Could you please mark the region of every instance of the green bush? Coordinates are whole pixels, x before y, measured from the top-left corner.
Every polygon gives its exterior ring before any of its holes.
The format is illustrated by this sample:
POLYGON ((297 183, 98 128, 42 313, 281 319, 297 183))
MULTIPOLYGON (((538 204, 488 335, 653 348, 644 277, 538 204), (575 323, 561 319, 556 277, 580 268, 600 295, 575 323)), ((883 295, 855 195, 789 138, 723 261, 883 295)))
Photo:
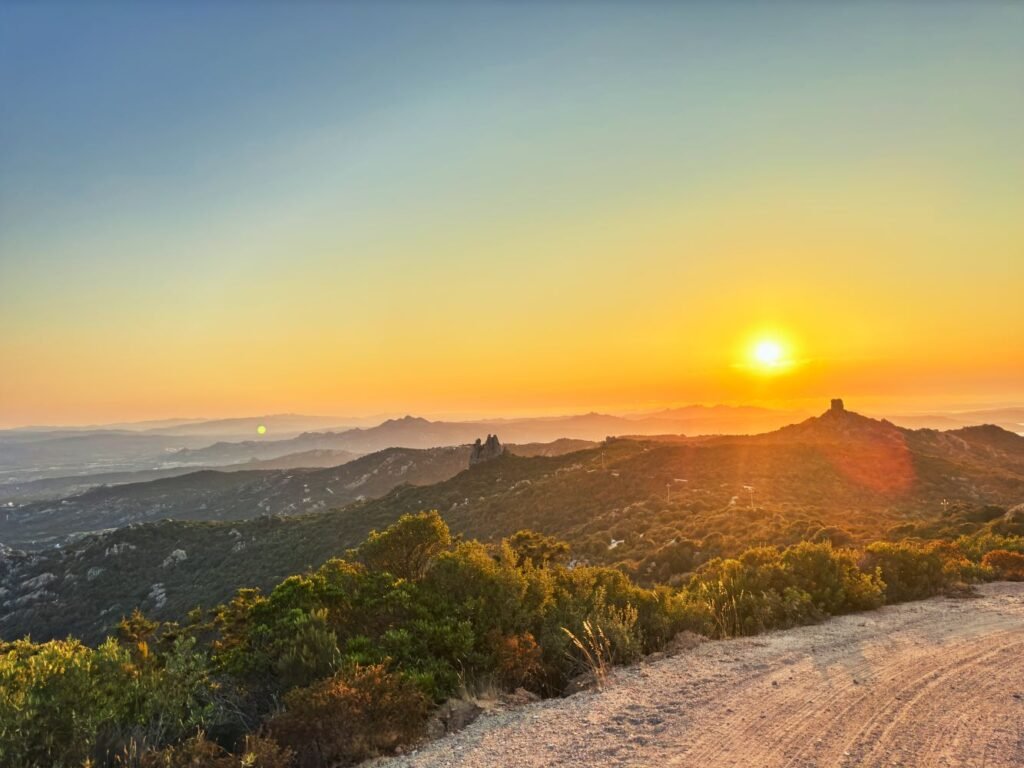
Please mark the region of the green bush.
POLYGON ((944 560, 940 552, 933 546, 907 542, 894 543, 886 542, 877 542, 868 546, 862 564, 865 571, 877 570, 885 585, 885 598, 887 603, 895 603, 926 598, 940 593, 947 584, 947 577, 944 560))
POLYGON ((815 612, 821 617, 876 608, 882 604, 884 597, 884 585, 877 573, 861 571, 858 567, 856 555, 848 550, 835 550, 830 542, 820 543, 804 542, 786 549, 782 556, 783 569, 792 577, 792 586, 807 594, 815 612))
POLYGON ((34 644, 27 640, 0 645, 0 763, 7 768, 79 766, 88 759, 108 760, 133 743, 156 746, 181 738, 212 720, 212 690, 204 657, 194 650, 194 639, 178 639, 167 654, 158 658, 145 645, 134 653, 111 638, 94 650, 72 640, 34 644))
POLYGON ((383 532, 372 531, 364 542, 356 551, 356 556, 372 570, 387 572, 399 578, 414 580, 422 578, 435 558, 450 546, 452 541, 449 529, 436 510, 417 514, 405 514, 383 532))
POLYGON ((963 536, 954 541, 954 546, 969 559, 979 563, 987 553, 996 550, 1002 550, 1024 554, 1024 536, 1006 536, 987 532, 968 536, 963 536))
POLYGON ((856 556, 852 551, 834 549, 830 542, 815 543, 804 542, 781 551, 766 546, 747 550, 735 559, 716 559, 703 566, 691 580, 685 593, 689 605, 686 611, 689 628, 712 637, 727 637, 756 634, 769 629, 787 627, 818 620, 828 616, 877 607, 882 604, 884 586, 878 573, 859 569, 856 556))
MULTIPOLYGON (((633 560, 626 569, 565 565, 562 542, 526 530, 494 547, 470 540, 456 543, 437 513, 405 516, 352 552, 359 562, 332 559, 314 571, 285 579, 268 594, 246 589, 213 611, 207 623, 198 612, 186 627, 158 624, 137 613, 121 622, 118 636, 93 649, 73 640, 34 644, 27 640, 0 645, 0 766, 18 768, 40 765, 77 768, 87 761, 152 768, 257 766, 280 768, 294 757, 302 764, 345 764, 395 748, 419 735, 432 702, 441 702, 463 688, 526 688, 545 694, 558 693, 583 672, 602 679, 613 664, 625 664, 662 647, 683 628, 714 637, 747 636, 892 602, 928 597, 957 582, 994 578, 1024 578, 1024 539, 984 532, 949 543, 882 542, 870 545, 862 556, 824 541, 798 543, 785 549, 758 547, 703 563, 681 589, 640 587, 626 573, 690 568, 724 537, 708 534, 699 554, 695 542, 670 538, 647 560, 633 560), (275 740, 250 739, 242 752, 228 753, 215 743, 233 745, 267 727, 275 740)), ((794 536, 822 530, 813 519, 793 527, 794 536)))

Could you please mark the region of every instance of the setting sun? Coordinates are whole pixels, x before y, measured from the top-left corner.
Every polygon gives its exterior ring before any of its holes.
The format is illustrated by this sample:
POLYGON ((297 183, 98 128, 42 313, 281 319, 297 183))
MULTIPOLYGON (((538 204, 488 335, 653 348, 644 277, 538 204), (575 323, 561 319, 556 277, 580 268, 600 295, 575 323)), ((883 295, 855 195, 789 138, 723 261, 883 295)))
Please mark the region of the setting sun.
POLYGON ((760 365, 770 367, 776 367, 783 362, 783 348, 779 342, 772 340, 762 340, 756 346, 754 350, 754 358, 760 365))
POLYGON ((777 335, 761 336, 754 339, 748 349, 745 357, 749 362, 741 366, 756 373, 774 375, 789 371, 794 364, 792 345, 784 341, 777 335))

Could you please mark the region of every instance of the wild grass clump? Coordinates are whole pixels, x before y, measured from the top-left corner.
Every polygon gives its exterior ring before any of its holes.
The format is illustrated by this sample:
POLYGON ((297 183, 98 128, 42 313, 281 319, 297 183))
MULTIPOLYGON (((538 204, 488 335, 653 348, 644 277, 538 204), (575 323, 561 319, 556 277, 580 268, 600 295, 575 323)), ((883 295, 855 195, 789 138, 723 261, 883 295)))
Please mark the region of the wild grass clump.
POLYGON ((564 626, 563 631, 570 640, 573 648, 582 662, 585 672, 594 682, 598 689, 604 686, 611 665, 612 651, 610 642, 600 626, 595 627, 589 620, 584 620, 580 637, 564 626))

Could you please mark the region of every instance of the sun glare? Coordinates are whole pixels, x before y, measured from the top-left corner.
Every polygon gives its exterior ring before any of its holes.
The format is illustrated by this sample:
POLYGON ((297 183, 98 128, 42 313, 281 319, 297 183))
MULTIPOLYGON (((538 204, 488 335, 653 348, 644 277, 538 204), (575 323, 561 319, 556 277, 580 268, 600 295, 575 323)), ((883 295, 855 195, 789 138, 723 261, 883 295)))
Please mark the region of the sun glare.
POLYGON ((783 353, 782 346, 777 342, 773 340, 762 340, 756 346, 754 352, 754 357, 760 364, 768 366, 774 366, 779 364, 783 358, 783 353))
POLYGON ((751 367, 763 373, 779 373, 785 370, 791 365, 790 352, 782 342, 776 338, 762 338, 754 343, 750 350, 751 367))

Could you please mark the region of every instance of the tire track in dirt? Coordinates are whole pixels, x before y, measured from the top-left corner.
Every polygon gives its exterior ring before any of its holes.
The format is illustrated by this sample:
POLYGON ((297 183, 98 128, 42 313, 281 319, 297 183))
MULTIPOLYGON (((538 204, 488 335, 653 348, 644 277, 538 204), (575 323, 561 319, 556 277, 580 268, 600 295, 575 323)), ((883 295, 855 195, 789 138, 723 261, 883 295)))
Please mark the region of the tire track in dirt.
POLYGON ((980 598, 955 600, 939 598, 831 620, 819 625, 732 641, 709 642, 681 655, 621 671, 605 690, 492 713, 459 734, 428 744, 414 754, 376 762, 381 766, 488 768, 505 766, 658 766, 662 768, 897 768, 1007 768, 1024 766, 1024 584, 991 584, 980 588, 980 598))

